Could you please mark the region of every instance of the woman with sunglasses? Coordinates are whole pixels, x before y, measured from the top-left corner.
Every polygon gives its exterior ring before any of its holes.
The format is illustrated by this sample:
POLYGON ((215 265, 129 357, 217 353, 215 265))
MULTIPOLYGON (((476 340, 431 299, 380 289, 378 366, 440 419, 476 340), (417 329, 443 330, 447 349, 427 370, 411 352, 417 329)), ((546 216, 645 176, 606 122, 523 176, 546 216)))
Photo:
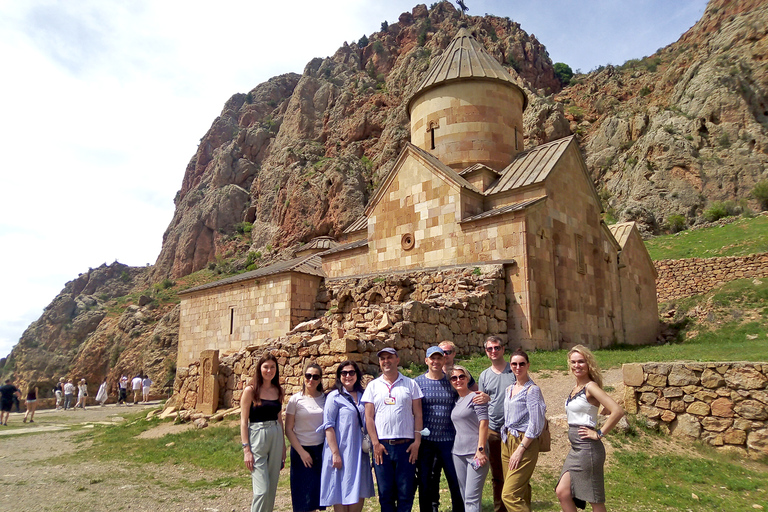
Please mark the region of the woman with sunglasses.
POLYGON ((568 352, 569 367, 577 382, 566 401, 566 411, 569 428, 568 438, 572 447, 566 458, 556 490, 563 512, 576 512, 577 508, 586 508, 586 502, 591 503, 593 512, 606 512, 603 467, 605 459, 605 449, 601 440, 604 435, 612 429, 624 415, 624 411, 602 388, 602 378, 599 368, 591 351, 585 347, 577 345, 568 352), (601 428, 597 428, 597 414, 601 404, 610 414, 601 428))
POLYGON ((502 500, 508 512, 531 512, 531 492, 530 479, 537 463, 539 451, 539 437, 545 425, 545 417, 546 407, 541 390, 528 375, 529 361, 527 353, 520 348, 511 353, 510 366, 516 378, 516 383, 506 388, 504 399, 504 426, 501 433, 502 439, 502 463, 506 472, 502 494, 502 500))
POLYGON ((452 368, 450 378, 451 384, 458 394, 459 398, 450 415, 456 431, 452 453, 454 464, 458 478, 459 485, 466 512, 480 512, 483 488, 490 466, 487 459, 488 447, 488 429, 489 417, 487 404, 476 404, 473 400, 476 394, 468 388, 470 375, 466 368, 457 365, 452 368))
POLYGON ((322 371, 319 365, 311 363, 305 367, 302 391, 291 396, 286 407, 285 416, 286 435, 291 445, 290 454, 291 460, 290 477, 293 512, 307 512, 319 509, 320 489, 324 432, 316 432, 323 422, 323 410, 325 402, 322 381, 322 371))
POLYGON ((344 361, 337 367, 335 389, 328 394, 324 411, 324 422, 318 430, 325 433, 326 438, 323 455, 320 506, 334 506, 335 512, 358 512, 362 510, 365 498, 374 496, 373 481, 369 454, 362 451, 362 444, 365 426, 365 415, 364 404, 360 403, 364 390, 361 382, 362 372, 354 361, 344 361))

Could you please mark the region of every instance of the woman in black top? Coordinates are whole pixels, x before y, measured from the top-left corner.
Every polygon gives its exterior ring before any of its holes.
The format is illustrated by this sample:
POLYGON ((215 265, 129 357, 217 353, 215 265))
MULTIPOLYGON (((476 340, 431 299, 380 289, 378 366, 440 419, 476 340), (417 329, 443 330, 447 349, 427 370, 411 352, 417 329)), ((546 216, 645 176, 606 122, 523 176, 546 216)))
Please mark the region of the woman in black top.
POLYGON ((26 423, 28 419, 32 424, 37 404, 37 400, 38 388, 36 384, 30 383, 27 388, 26 403, 26 413, 22 423, 26 423))
POLYGON ((280 471, 284 465, 286 457, 286 448, 283 436, 283 423, 281 409, 284 393, 279 381, 279 372, 275 356, 271 354, 264 354, 256 365, 257 370, 244 390, 241 399, 241 441, 244 452, 244 463, 252 475, 253 497, 250 512, 268 512, 273 510, 280 471))

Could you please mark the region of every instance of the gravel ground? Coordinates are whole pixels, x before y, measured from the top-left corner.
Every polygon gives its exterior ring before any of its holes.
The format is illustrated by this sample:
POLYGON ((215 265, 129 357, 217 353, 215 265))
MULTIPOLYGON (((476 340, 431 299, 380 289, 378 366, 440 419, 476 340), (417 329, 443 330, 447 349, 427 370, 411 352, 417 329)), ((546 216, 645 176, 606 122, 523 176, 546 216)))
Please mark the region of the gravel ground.
MULTIPOLYGON (((148 405, 91 407, 83 411, 68 412, 44 410, 36 413, 34 424, 22 424, 23 414, 12 413, 8 427, 0 427, 0 511, 26 512, 57 511, 65 512, 138 511, 203 511, 214 512, 245 511, 249 509, 251 490, 245 488, 197 489, 179 488, 177 482, 182 479, 190 481, 221 478, 222 474, 182 465, 123 465, 84 459, 80 464, 54 464, 53 458, 88 449, 88 445, 74 443, 74 436, 97 423, 122 421, 122 415, 141 408, 148 411, 159 406, 158 401, 148 405)), ((573 379, 563 372, 550 371, 531 374, 541 387, 546 401, 553 435, 552 452, 540 455, 539 468, 558 472, 568 450, 567 431, 564 413, 564 401, 573 384, 573 379)), ((605 385, 614 388, 611 394, 617 399, 622 393, 621 370, 613 369, 604 373, 605 385)), ((172 426, 166 423, 144 433, 141 437, 158 437, 188 426, 172 426)), ((291 509, 289 492, 283 482, 279 490, 276 510, 287 511, 291 509)), ((288 474, 284 469, 283 481, 288 474)))

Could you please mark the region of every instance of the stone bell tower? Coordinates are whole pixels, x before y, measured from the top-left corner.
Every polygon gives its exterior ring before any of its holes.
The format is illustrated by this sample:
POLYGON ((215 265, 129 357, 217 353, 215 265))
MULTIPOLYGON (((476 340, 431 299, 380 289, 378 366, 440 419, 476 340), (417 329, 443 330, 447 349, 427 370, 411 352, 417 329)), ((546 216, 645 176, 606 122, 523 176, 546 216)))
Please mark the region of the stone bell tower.
POLYGON ((461 28, 438 61, 432 66, 424 80, 409 101, 408 107, 411 123, 411 143, 431 153, 443 163, 458 171, 478 163, 499 171, 508 165, 516 154, 523 149, 522 114, 527 105, 527 96, 504 67, 488 53, 466 28, 461 28))

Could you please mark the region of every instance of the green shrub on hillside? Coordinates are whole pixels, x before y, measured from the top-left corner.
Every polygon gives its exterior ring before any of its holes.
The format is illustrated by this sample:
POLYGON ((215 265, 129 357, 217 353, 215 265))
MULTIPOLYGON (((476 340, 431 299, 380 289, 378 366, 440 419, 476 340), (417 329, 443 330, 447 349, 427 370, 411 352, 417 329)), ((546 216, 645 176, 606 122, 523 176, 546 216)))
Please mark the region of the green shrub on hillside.
POLYGON ((757 183, 754 187, 751 192, 751 197, 758 201, 760 205, 761 210, 768 210, 768 180, 764 180, 757 183))
POLYGON ((733 201, 714 201, 711 205, 703 214, 704 218, 709 222, 713 222, 725 217, 731 216, 736 214, 737 207, 733 201))
POLYGON ((686 218, 682 215, 677 214, 673 214, 668 217, 665 226, 666 230, 672 233, 676 233, 685 230, 687 226, 686 218))
POLYGON ((367 46, 369 42, 368 39, 366 35, 363 35, 358 41, 358 46, 361 48, 363 48, 367 46))
POLYGON ((249 222, 241 222, 235 225, 235 231, 240 234, 247 234, 251 232, 253 227, 253 224, 249 222))

